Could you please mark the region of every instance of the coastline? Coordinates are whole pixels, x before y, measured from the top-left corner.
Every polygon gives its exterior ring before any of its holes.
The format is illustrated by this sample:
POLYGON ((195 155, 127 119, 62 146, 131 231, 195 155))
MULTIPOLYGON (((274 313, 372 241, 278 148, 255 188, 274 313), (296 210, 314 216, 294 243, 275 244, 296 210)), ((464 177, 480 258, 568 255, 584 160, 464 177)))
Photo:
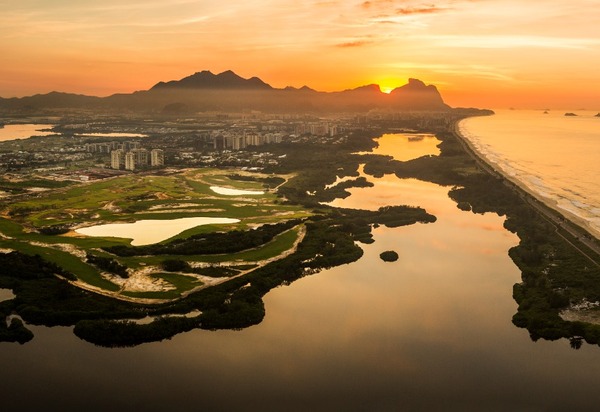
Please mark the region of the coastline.
POLYGON ((460 132, 459 125, 463 118, 451 124, 450 130, 455 137, 461 144, 467 153, 485 170, 489 173, 502 179, 509 186, 519 194, 527 203, 555 226, 556 230, 559 235, 561 229, 565 231, 586 247, 595 252, 597 256, 593 257, 588 256, 568 239, 561 235, 564 239, 597 264, 600 253, 600 232, 594 231, 585 220, 573 214, 558 208, 556 203, 543 198, 538 198, 535 193, 522 182, 504 173, 500 167, 496 164, 477 151, 472 143, 464 136, 460 132))

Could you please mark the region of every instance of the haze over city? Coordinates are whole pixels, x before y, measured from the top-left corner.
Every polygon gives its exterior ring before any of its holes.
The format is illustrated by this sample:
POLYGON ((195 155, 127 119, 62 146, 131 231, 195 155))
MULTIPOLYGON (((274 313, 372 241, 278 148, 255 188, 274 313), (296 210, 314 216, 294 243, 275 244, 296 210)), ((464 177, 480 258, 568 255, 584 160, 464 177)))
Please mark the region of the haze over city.
POLYGON ((158 82, 179 79, 201 70, 210 70, 216 73, 230 69, 246 78, 256 76, 275 87, 307 85, 320 91, 338 91, 377 82, 385 92, 402 85, 412 76, 436 85, 450 106, 541 108, 586 108, 597 111, 597 97, 600 91, 595 72, 600 63, 597 2, 592 0, 561 2, 498 0, 456 0, 429 2, 407 0, 335 1, 294 2, 290 1, 220 2, 185 0, 168 2, 129 0, 86 1, 60 0, 50 2, 39 0, 23 0, 18 2, 0 1, 0 50, 4 61, 0 69, 0 97, 19 97, 56 90, 65 92, 104 96, 147 89, 158 82))

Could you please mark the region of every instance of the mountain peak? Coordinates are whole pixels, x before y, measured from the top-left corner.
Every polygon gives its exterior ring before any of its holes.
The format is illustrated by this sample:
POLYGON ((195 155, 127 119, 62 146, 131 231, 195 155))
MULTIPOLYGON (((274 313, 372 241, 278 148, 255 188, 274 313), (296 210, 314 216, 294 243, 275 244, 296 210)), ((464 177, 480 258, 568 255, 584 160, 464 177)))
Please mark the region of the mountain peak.
POLYGON ((167 82, 160 82, 153 86, 151 90, 164 89, 229 89, 256 90, 267 90, 273 88, 255 76, 246 80, 230 70, 225 71, 216 75, 210 71, 205 70, 179 80, 175 80, 167 82))
POLYGON ((402 107, 407 107, 411 106, 417 110, 424 108, 430 109, 434 108, 441 109, 447 109, 448 107, 444 102, 437 88, 433 85, 427 85, 419 79, 409 78, 408 83, 393 90, 390 95, 395 101, 396 105, 402 107))

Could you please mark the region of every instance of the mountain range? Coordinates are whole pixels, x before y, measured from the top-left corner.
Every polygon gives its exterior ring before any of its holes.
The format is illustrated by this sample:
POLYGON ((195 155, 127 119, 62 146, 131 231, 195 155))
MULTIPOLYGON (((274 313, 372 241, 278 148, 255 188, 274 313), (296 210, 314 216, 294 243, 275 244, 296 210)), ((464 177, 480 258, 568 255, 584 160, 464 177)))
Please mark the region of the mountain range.
POLYGON ((367 111, 373 109, 409 110, 422 111, 443 111, 451 109, 444 102, 436 87, 432 85, 426 85, 420 80, 410 79, 406 85, 396 88, 388 94, 382 92, 377 84, 373 84, 338 92, 320 92, 305 86, 301 88, 288 87, 281 89, 275 88, 256 77, 245 79, 230 71, 214 74, 209 71, 201 71, 182 79, 158 83, 149 89, 128 94, 117 94, 103 98, 98 97, 56 92, 20 98, 0 98, 0 109, 7 111, 39 112, 50 109, 67 109, 72 108, 110 111, 114 110, 145 111, 177 114, 204 111, 231 111, 254 110, 281 112, 308 112, 313 111, 330 112, 367 111))

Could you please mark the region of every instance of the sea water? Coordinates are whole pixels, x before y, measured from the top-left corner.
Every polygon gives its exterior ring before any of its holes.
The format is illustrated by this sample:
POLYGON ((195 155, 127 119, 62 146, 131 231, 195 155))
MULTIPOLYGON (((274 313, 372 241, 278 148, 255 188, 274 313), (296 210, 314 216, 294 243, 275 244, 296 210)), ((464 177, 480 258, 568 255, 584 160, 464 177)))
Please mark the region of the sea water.
POLYGON ((499 110, 492 116, 476 117, 465 119, 459 123, 459 132, 472 143, 475 150, 507 177, 518 183, 537 198, 589 230, 594 235, 600 239, 600 117, 595 116, 596 112, 575 111, 576 116, 565 116, 565 112, 550 112, 526 110, 499 110))

